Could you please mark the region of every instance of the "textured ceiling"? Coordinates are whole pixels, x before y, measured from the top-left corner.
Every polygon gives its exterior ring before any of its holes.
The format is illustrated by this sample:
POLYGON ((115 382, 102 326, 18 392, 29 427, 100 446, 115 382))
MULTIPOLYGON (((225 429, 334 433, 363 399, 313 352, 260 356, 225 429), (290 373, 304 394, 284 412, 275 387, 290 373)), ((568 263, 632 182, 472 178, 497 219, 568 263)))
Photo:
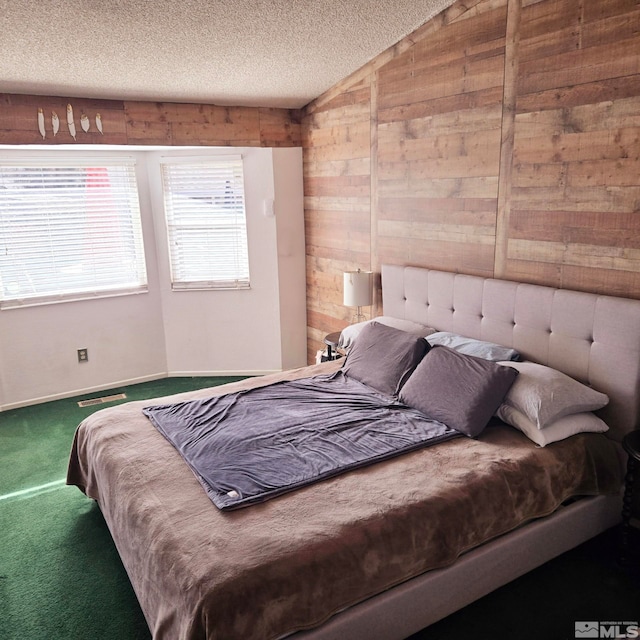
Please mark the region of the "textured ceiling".
POLYGON ((173 0, 0 0, 0 92, 119 99, 188 102, 295 108, 303 106, 451 4, 454 0, 173 0))

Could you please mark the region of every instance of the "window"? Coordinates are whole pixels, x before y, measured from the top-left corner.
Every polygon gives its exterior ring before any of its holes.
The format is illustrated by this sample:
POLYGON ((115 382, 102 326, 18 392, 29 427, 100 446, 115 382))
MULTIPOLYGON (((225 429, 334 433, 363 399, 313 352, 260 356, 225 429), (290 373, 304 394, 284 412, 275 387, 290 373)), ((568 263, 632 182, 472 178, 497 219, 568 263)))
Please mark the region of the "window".
POLYGON ((162 162, 162 169, 165 209, 167 222, 172 284, 172 289, 234 289, 249 288, 249 271, 242 157, 237 156, 226 156, 222 158, 197 161, 187 159, 183 161, 165 158, 162 162))
POLYGON ((56 161, 39 161, 23 160, 0 163, 0 306, 4 308, 30 304, 145 291, 147 282, 134 160, 121 158, 117 160, 56 161))

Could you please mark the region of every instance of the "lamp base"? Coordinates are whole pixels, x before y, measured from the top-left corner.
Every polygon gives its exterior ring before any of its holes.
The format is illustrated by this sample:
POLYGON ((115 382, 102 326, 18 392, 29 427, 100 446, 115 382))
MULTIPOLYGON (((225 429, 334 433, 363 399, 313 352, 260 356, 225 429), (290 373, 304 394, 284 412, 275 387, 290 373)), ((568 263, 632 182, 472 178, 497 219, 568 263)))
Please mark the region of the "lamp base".
POLYGON ((356 312, 356 313, 352 318, 352 324, 356 324, 365 321, 366 319, 365 315, 362 312, 362 307, 358 305, 356 312))

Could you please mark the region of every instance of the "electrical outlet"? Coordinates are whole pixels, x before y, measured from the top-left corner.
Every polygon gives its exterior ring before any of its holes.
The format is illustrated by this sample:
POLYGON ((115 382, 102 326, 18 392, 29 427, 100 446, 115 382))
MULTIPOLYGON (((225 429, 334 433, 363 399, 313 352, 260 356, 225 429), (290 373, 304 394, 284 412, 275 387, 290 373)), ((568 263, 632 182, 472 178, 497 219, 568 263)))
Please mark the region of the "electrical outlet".
POLYGON ((87 362, 88 360, 88 349, 84 348, 80 349, 78 349, 77 352, 78 362, 87 362))

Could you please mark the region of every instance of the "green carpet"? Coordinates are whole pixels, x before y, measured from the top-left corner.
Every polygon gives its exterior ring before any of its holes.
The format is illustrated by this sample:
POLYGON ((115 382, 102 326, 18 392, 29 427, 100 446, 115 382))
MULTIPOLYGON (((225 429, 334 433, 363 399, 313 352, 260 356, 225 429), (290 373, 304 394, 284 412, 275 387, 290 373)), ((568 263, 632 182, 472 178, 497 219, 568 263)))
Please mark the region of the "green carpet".
POLYGON ((98 410, 126 401, 146 399, 220 384, 242 378, 171 378, 33 406, 0 413, 0 640, 147 640, 150 634, 99 508, 76 488, 64 485, 68 455, 76 426, 85 417, 98 410), (120 393, 126 393, 126 400, 84 408, 77 407, 78 400, 120 393))

